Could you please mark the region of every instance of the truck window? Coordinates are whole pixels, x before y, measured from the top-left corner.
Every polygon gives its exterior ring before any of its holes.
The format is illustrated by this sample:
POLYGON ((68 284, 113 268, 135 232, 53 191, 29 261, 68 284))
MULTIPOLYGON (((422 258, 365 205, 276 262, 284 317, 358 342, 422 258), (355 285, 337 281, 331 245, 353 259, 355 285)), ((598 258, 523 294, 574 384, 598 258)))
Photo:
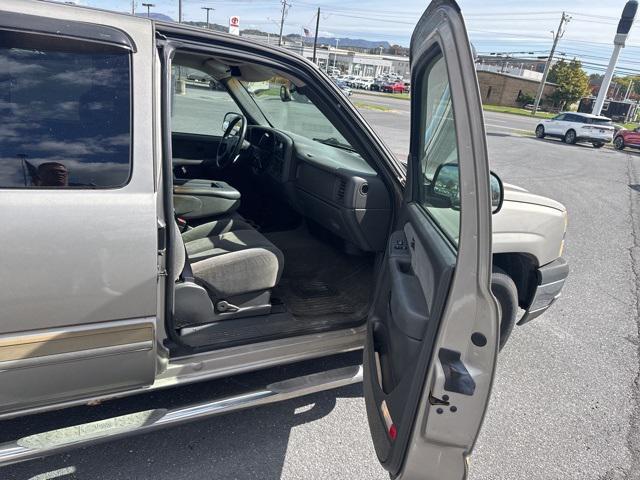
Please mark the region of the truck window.
POLYGON ((219 136, 223 134, 222 127, 225 115, 229 112, 239 112, 237 105, 224 86, 208 74, 202 71, 188 67, 177 65, 172 65, 172 81, 174 86, 172 100, 172 132, 178 133, 194 134, 212 136, 219 136))
POLYGON ((443 56, 438 56, 429 66, 423 81, 423 94, 425 98, 420 116, 421 132, 424 132, 420 147, 420 168, 423 179, 421 191, 417 200, 438 225, 453 244, 457 246, 460 227, 460 213, 457 139, 446 65, 443 56), (430 191, 436 188, 436 182, 441 195, 454 199, 447 206, 435 201, 430 191))
POLYGON ((0 188, 114 188, 124 186, 128 181, 131 169, 130 146, 131 140, 130 55, 128 51, 104 45, 72 40, 5 32, 0 39, 0 115, 3 119, 0 128, 0 188))

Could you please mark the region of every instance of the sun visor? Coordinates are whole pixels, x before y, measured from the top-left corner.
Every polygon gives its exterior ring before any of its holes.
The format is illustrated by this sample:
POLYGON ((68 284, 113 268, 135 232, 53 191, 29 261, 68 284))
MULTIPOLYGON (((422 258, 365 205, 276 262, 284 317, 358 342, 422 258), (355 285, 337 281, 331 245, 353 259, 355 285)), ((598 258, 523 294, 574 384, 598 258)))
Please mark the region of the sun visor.
POLYGON ((208 68, 213 70, 218 73, 223 77, 233 76, 239 80, 247 82, 262 82, 267 81, 276 76, 284 77, 294 85, 298 87, 304 86, 305 83, 294 77, 265 66, 255 64, 251 64, 231 59, 223 58, 209 59, 204 63, 208 68))

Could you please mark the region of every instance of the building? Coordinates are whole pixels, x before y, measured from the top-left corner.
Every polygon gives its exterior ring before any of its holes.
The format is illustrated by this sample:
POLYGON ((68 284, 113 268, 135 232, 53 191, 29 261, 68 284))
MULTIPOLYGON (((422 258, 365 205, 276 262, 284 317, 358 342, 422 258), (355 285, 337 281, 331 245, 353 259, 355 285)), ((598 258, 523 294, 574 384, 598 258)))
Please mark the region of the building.
MULTIPOLYGON (((410 78, 410 70, 409 57, 381 54, 374 54, 358 52, 348 47, 344 48, 336 48, 332 46, 318 45, 316 52, 316 62, 321 69, 327 70, 333 67, 337 68, 341 74, 369 77, 374 77, 386 74, 392 74, 406 79, 410 78)), ((290 43, 285 40, 284 47, 293 51, 311 60, 313 59, 313 46, 305 45, 300 42, 290 43)), ((277 45, 278 36, 242 35, 254 40, 277 45)))
MULTIPOLYGON (((638 102, 630 100, 618 101, 608 98, 604 103, 601 111, 601 115, 611 118, 614 121, 623 122, 636 121, 640 110, 638 102)), ((592 113, 596 97, 594 96, 582 98, 579 103, 578 112, 587 113, 592 113)))
MULTIPOLYGON (((486 71, 481 70, 477 72, 481 96, 483 103, 504 106, 509 106, 516 107, 521 106, 521 98, 524 96, 536 97, 539 87, 540 81, 516 75, 486 71)), ((547 96, 552 94, 556 90, 557 85, 547 82, 543 95, 543 100, 547 96)))
MULTIPOLYGON (((505 55, 478 55, 476 61, 476 62, 482 65, 491 66, 501 68, 503 67, 513 69, 526 70, 543 74, 547 62, 547 58, 546 56, 538 58, 522 58, 505 55)), ((557 62, 557 60, 553 60, 552 65, 557 62)))

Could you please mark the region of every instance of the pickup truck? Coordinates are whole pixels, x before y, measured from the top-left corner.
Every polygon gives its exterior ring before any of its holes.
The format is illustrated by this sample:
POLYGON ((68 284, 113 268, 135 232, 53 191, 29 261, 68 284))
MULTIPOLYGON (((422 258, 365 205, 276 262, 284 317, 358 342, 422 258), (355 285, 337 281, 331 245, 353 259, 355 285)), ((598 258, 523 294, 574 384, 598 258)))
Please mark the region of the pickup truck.
MULTIPOLYGON (((504 202, 503 182, 489 170, 480 96, 471 49, 460 9, 453 0, 433 0, 417 24, 411 42, 413 109, 408 168, 402 166, 331 79, 313 63, 287 50, 206 29, 48 1, 5 0, 0 7, 0 105, 3 121, 0 139, 0 205, 4 213, 0 236, 3 248, 0 300, 0 420, 65 408, 362 349, 364 363, 287 378, 259 389, 176 407, 147 409, 112 418, 30 434, 0 444, 0 466, 91 444, 362 381, 372 440, 381 464, 395 479, 463 479, 489 400, 500 339, 500 306, 492 292, 492 214, 518 200, 504 202), (221 88, 204 88, 187 81, 189 75, 214 79, 221 88)), ((495 265, 511 275, 530 317, 548 300, 544 255, 530 259, 529 281, 520 281, 516 273, 520 260, 508 251, 495 265)), ((513 194, 525 204, 527 194, 513 194)))
POLYGON ((531 193, 520 187, 504 184, 504 201, 501 210, 493 215, 493 265, 492 290, 498 301, 501 312, 501 326, 500 347, 505 345, 515 324, 522 325, 544 313, 559 297, 569 272, 567 263, 562 257, 568 220, 566 208, 560 203, 549 198, 531 193))

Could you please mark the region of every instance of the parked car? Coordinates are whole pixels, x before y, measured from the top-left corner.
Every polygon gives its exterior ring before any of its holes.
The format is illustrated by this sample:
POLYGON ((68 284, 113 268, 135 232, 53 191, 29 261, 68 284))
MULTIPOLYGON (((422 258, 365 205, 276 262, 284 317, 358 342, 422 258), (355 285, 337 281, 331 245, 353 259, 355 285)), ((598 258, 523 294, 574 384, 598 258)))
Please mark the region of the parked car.
POLYGON ((622 150, 627 147, 634 148, 640 148, 640 126, 632 130, 621 129, 617 132, 613 142, 614 147, 619 150, 622 150))
POLYGON ((348 96, 351 96, 352 94, 352 90, 345 82, 339 81, 335 81, 336 85, 348 96))
MULTIPOLYGON (((492 255, 491 215, 505 207, 503 182, 489 170, 474 60, 458 4, 451 0, 434 1, 416 25, 411 44, 412 83, 424 86, 425 98, 415 98, 408 170, 392 156, 336 85, 309 60, 288 51, 208 29, 64 4, 32 0, 12 0, 1 5, 3 95, 13 100, 0 105, 4 124, 16 134, 1 137, 0 199, 5 215, 0 236, 4 250, 0 280, 0 420, 112 399, 364 348, 363 364, 323 370, 290 379, 282 368, 283 379, 259 389, 185 405, 146 409, 75 426, 60 414, 66 428, 34 433, 0 444, 0 466, 98 442, 157 429, 362 381, 373 445, 382 465, 395 478, 419 478, 426 471, 439 480, 459 480, 466 468, 488 404, 499 345, 500 305, 491 293, 492 255), (190 66, 222 84, 228 94, 199 95, 175 89, 173 70, 190 66)), ((555 293, 547 283, 555 273, 528 279, 526 296, 548 303, 555 293)), ((519 260, 511 257, 495 265, 508 274, 519 260)))
POLYGON ((543 138, 547 136, 556 137, 569 144, 574 144, 578 142, 590 142, 596 148, 600 148, 613 140, 614 128, 612 121, 608 117, 594 115, 585 113, 569 112, 562 112, 551 119, 543 120, 536 126, 535 133, 536 137, 543 138))
POLYGON ((396 82, 394 83, 388 83, 384 85, 383 84, 382 90, 383 92, 392 93, 403 93, 405 89, 404 83, 402 82, 396 82))
POLYGON ((384 84, 384 82, 377 80, 373 82, 372 83, 369 88, 370 91, 381 91, 382 87, 384 84))
POLYGON ((363 78, 359 83, 359 88, 363 89, 364 90, 371 90, 372 85, 374 84, 374 80, 370 78, 363 78))

